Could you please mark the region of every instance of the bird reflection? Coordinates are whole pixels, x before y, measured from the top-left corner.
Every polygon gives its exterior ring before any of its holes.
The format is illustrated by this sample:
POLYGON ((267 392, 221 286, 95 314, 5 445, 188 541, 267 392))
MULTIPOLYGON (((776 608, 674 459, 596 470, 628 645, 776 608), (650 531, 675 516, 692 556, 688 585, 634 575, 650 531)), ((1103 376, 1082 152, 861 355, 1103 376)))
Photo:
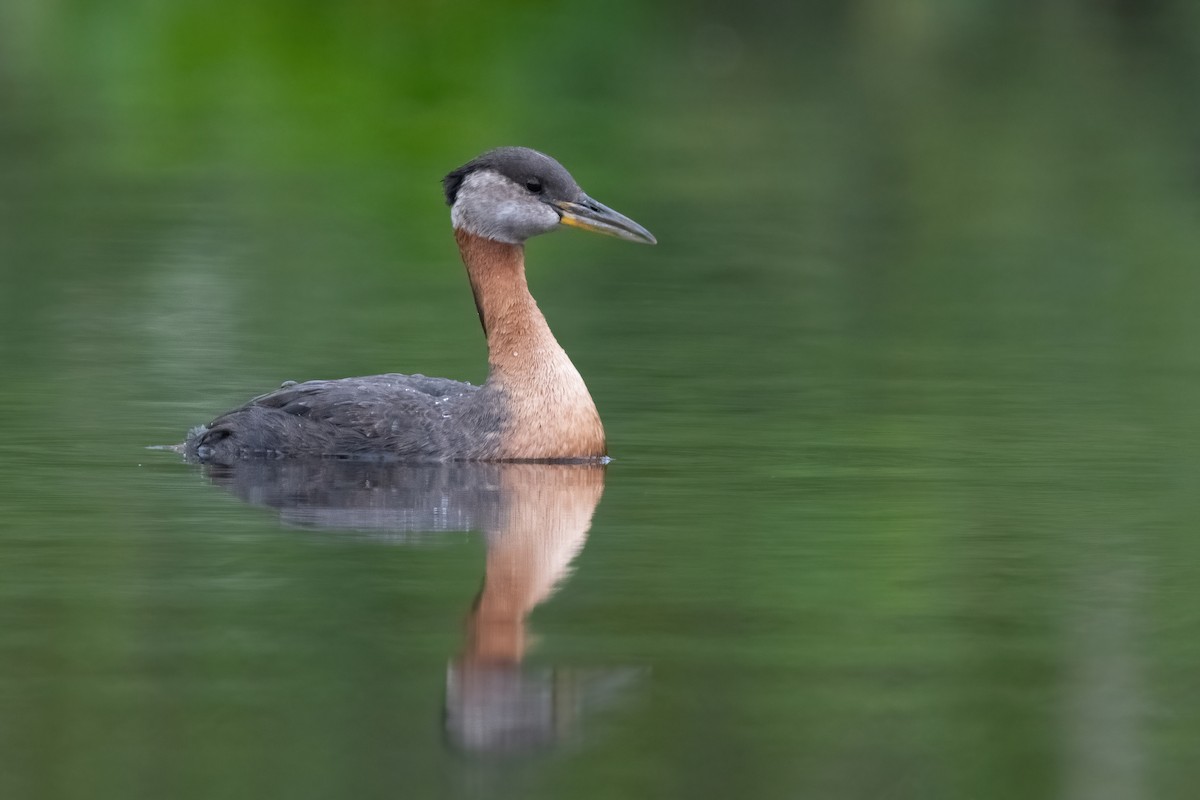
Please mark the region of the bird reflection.
POLYGON ((277 509, 284 523, 312 528, 363 532, 405 541, 447 531, 481 530, 487 539, 485 578, 468 615, 462 647, 447 668, 444 725, 448 742, 463 751, 496 755, 515 754, 546 748, 576 733, 587 711, 611 705, 638 676, 639 670, 620 668, 527 668, 523 664, 529 645, 526 619, 532 609, 552 595, 585 543, 593 514, 604 490, 605 466, 596 464, 476 463, 425 465, 323 460, 257 460, 203 468, 211 480, 247 502, 277 509))

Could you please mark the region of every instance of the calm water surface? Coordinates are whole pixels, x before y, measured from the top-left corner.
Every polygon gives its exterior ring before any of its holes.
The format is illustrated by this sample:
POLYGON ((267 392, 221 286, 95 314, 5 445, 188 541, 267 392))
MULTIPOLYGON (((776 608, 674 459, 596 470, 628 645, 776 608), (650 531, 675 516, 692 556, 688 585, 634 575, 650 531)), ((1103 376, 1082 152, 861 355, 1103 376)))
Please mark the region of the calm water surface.
MULTIPOLYGON (((459 84, 399 87, 393 106, 373 101, 369 59, 404 59, 403 51, 328 44, 307 83, 288 84, 305 52, 264 42, 213 57, 225 78, 205 84, 205 51, 148 46, 52 75, 9 57, 0 183, 0 797, 300 797, 1187 798, 1200 778, 1200 539, 1200 193, 1193 152, 1200 125, 1167 44, 1045 24, 997 44, 979 32, 897 28, 835 29, 834 47, 803 50, 724 21, 692 30, 665 52, 630 43, 625 69, 659 78, 639 85, 582 71, 588 102, 517 55, 491 86, 562 94, 561 117, 533 127, 497 100, 485 126, 439 98, 459 84), (440 175, 486 147, 516 141, 560 156, 589 193, 650 227, 662 244, 644 249, 571 231, 529 245, 530 285, 605 416, 614 462, 605 469, 547 466, 446 468, 291 462, 206 471, 144 446, 179 441, 188 427, 283 381, 401 370, 481 381, 486 355, 438 189, 440 175)), ((129 20, 116 16, 109 27, 61 23, 84 54, 129 20)))

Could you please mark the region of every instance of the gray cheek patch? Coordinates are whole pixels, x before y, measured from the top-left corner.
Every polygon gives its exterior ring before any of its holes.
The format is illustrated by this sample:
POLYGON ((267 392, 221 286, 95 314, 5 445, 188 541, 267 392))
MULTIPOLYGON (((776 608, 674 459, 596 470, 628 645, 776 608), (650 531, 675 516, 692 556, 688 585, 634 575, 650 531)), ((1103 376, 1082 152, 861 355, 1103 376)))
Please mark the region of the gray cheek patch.
POLYGON ((454 227, 492 240, 515 244, 520 243, 533 236, 557 229, 559 218, 555 211, 506 177, 492 170, 481 170, 467 175, 458 191, 450 216, 454 227))

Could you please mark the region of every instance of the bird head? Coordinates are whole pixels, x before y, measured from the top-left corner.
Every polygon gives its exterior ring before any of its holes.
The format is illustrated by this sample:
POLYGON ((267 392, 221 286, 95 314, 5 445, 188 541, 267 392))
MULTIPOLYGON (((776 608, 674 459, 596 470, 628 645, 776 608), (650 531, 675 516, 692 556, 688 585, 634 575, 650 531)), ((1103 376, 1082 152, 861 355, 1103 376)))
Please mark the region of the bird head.
POLYGON ((551 157, 531 149, 520 147, 501 147, 486 152, 450 173, 442 180, 454 227, 496 241, 518 244, 533 236, 553 231, 562 226, 573 227, 640 243, 655 244, 656 240, 650 232, 636 222, 591 198, 582 190, 567 170, 551 157))

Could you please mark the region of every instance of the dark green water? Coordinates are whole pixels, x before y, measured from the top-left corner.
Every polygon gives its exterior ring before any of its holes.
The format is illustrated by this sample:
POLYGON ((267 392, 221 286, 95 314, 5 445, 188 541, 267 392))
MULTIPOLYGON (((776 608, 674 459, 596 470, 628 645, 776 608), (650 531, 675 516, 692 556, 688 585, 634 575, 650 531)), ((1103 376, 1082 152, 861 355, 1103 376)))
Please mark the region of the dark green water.
POLYGON ((299 12, 284 4, 11 4, 0 10, 0 793, 3 798, 265 797, 1188 798, 1200 775, 1200 184, 1197 15, 1187 4, 979 3, 949 11, 936 3, 721 7, 519 4, 508 10, 354 4, 299 12), (654 249, 569 232, 530 243, 530 285, 601 408, 615 461, 604 473, 263 469, 211 475, 144 446, 179 441, 187 428, 284 380, 404 371, 481 381, 485 352, 437 183, 443 174, 488 146, 523 143, 557 155, 592 195, 647 225, 661 241, 654 249))

